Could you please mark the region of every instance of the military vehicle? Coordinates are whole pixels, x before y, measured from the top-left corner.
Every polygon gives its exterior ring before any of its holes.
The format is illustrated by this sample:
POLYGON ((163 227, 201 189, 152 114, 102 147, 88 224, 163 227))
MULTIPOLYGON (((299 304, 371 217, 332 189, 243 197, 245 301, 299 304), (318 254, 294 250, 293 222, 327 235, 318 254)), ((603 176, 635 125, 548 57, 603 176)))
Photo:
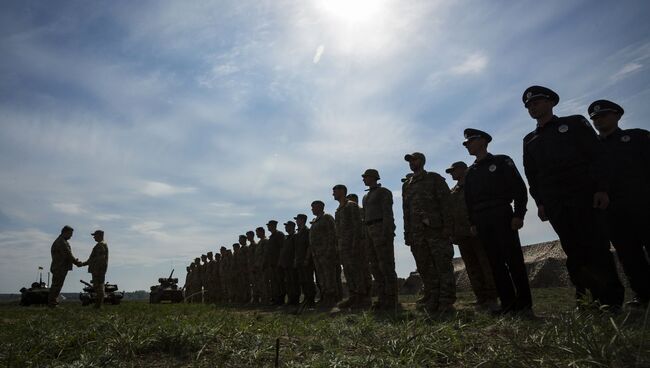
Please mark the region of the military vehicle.
MULTIPOLYGON (((123 292, 118 291, 118 286, 114 284, 105 283, 104 288, 104 304, 108 304, 119 305, 123 297, 123 292)), ((79 294, 79 299, 81 300, 82 306, 86 306, 95 302, 96 294, 93 285, 83 280, 79 281, 85 285, 87 285, 83 288, 83 292, 79 294)))
POLYGON ((182 290, 178 288, 178 278, 172 278, 174 271, 173 269, 168 278, 159 278, 158 280, 159 284, 157 285, 151 286, 150 296, 149 300, 151 304, 156 304, 165 302, 174 303, 179 303, 183 301, 183 294, 182 290))
POLYGON ((50 289, 42 280, 42 267, 39 267, 40 274, 38 282, 33 282, 30 288, 26 288, 24 287, 20 289, 21 295, 20 305, 24 306, 35 305, 46 305, 48 302, 48 297, 50 289))

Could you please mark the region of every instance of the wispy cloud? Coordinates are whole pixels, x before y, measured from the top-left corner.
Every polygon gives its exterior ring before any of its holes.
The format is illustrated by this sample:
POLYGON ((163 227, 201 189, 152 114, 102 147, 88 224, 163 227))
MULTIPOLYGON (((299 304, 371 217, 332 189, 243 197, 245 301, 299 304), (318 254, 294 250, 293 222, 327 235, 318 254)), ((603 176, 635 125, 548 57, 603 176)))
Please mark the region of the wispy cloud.
POLYGON ((643 68, 643 65, 639 63, 628 63, 623 66, 620 70, 610 77, 613 81, 617 81, 639 71, 643 68))
POLYGON ((458 75, 471 74, 476 74, 484 71, 488 63, 488 59, 485 55, 478 53, 469 55, 462 63, 451 68, 451 72, 458 75))
POLYGON ((192 193, 196 191, 196 188, 192 187, 186 187, 174 186, 166 183, 154 181, 144 182, 141 192, 146 195, 154 197, 161 197, 179 194, 192 193))

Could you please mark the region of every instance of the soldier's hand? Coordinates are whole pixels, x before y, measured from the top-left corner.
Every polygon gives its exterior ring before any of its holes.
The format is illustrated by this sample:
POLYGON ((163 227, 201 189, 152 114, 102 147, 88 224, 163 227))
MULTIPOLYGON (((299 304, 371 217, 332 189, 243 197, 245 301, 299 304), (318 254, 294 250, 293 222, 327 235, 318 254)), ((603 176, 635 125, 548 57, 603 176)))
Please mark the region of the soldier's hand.
POLYGON ((545 209, 543 205, 539 205, 538 208, 538 216, 542 222, 548 221, 548 219, 545 213, 545 209))
POLYGON ((478 233, 477 229, 475 225, 471 225, 473 226, 470 226, 470 231, 472 235, 477 236, 478 234, 478 233))
POLYGON ((605 210, 608 206, 610 201, 609 198, 608 194, 605 192, 597 192, 594 194, 593 201, 593 208, 597 208, 603 210, 605 210))
POLYGON ((405 245, 410 246, 411 246, 412 242, 412 238, 411 238, 410 234, 405 232, 404 235, 405 245))
POLYGON ((511 226, 512 230, 516 231, 522 228, 524 223, 523 220, 523 219, 517 217, 513 217, 511 221, 511 226))

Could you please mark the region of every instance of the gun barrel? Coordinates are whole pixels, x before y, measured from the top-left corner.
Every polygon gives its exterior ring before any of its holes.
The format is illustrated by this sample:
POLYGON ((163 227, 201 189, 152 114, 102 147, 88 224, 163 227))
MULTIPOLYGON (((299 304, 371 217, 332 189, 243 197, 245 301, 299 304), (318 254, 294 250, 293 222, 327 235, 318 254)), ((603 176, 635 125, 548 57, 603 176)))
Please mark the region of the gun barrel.
POLYGON ((169 279, 171 279, 174 272, 174 270, 173 268, 168 278, 169 279))
POLYGON ((87 286, 93 287, 91 286, 93 285, 83 280, 80 280, 80 282, 87 286))

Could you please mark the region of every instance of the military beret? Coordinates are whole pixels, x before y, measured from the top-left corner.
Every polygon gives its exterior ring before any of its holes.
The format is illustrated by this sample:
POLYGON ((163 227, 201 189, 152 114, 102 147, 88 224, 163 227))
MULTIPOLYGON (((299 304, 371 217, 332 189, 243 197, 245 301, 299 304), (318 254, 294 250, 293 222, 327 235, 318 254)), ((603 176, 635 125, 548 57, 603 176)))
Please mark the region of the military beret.
POLYGON ((336 190, 341 189, 347 192, 347 187, 345 185, 341 184, 338 184, 333 187, 333 190, 336 190))
POLYGON ((198 257, 194 259, 194 262, 200 262, 200 258, 198 257))
POLYGON ((264 232, 266 230, 262 227, 258 227, 257 226, 256 231, 260 231, 264 232))
POLYGON ((246 232, 247 235, 250 234, 254 235, 255 234, 254 231, 251 230, 246 232))
POLYGON ((296 225, 295 222, 291 221, 288 221, 283 224, 286 226, 291 225, 289 226, 294 226, 296 225))
POLYGON ((302 220, 307 220, 307 215, 303 214, 299 214, 295 217, 294 218, 295 220, 304 219, 302 220))
POLYGON ((371 176, 369 177, 374 177, 377 179, 381 179, 377 170, 375 169, 367 169, 362 175, 362 177, 371 176))
POLYGON ((71 227, 72 226, 67 225, 66 225, 62 228, 61 233, 66 232, 70 232, 75 230, 71 227))
POLYGON ((477 138, 484 138, 488 143, 491 142, 492 138, 489 134, 483 131, 476 129, 470 128, 468 128, 464 130, 464 134, 465 140, 462 145, 466 145, 470 140, 477 138))
POLYGON ((405 161, 407 161, 409 162, 414 159, 420 159, 424 162, 426 162, 426 158, 425 155, 419 152, 413 152, 415 153, 405 155, 404 157, 405 161))
POLYGON ((265 225, 277 225, 278 223, 279 222, 275 220, 271 220, 265 225))
POLYGON ((245 238, 243 239, 247 238, 246 235, 239 235, 239 239, 245 238))
POLYGON ((324 207, 325 205, 323 201, 319 200, 316 200, 311 203, 311 206, 319 205, 324 207))
POLYGON ((95 230, 94 232, 89 235, 104 235, 104 231, 100 230, 95 230))
POLYGON ((462 161, 457 161, 459 162, 454 162, 450 167, 445 170, 445 172, 449 174, 450 173, 455 169, 460 167, 461 168, 466 168, 468 167, 467 164, 462 161))
POLYGON ((209 257, 213 255, 213 253, 214 252, 210 251, 208 252, 207 253, 208 258, 209 257))
POLYGON ((542 86, 536 86, 536 85, 527 88, 524 92, 522 96, 522 100, 526 108, 529 102, 536 99, 541 98, 545 98, 551 100, 556 106, 559 101, 559 95, 550 89, 542 86))
POLYGON ((588 108, 588 113, 590 118, 592 119, 604 113, 611 112, 619 113, 620 115, 624 115, 624 109, 619 105, 613 102, 606 100, 598 100, 591 103, 588 108))

